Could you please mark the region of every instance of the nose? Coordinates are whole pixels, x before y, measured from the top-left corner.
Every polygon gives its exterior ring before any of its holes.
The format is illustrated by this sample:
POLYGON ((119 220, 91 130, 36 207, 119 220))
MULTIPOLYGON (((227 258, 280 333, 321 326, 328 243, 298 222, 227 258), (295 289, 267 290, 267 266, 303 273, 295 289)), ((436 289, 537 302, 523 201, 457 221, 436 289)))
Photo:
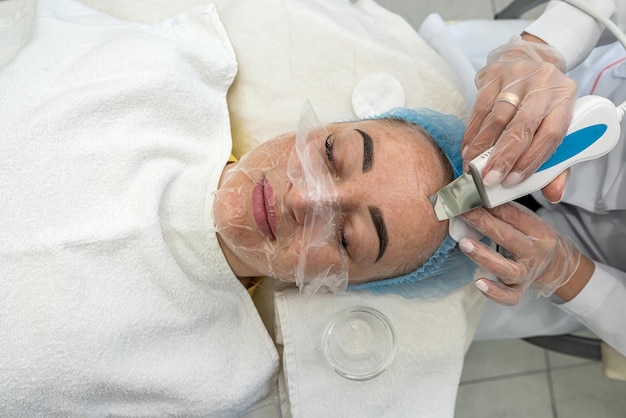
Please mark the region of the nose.
POLYGON ((341 210, 340 206, 336 200, 336 199, 329 196, 321 196, 314 197, 310 196, 304 191, 299 190, 295 185, 291 184, 285 195, 285 199, 284 200, 286 208, 292 215, 296 223, 303 226, 306 218, 307 211, 312 210, 313 214, 317 213, 322 216, 333 216, 332 213, 336 213, 341 210))
POLYGON ((303 225, 306 217, 307 209, 313 206, 313 202, 308 199, 307 196, 291 183, 290 182, 284 201, 286 208, 291 214, 297 224, 303 225))

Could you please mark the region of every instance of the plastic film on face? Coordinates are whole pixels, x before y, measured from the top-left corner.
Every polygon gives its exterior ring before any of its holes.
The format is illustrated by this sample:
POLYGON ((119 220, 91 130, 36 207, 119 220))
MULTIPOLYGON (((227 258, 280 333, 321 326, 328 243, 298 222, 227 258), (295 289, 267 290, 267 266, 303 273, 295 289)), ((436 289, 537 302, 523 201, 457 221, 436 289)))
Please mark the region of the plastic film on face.
POLYGON ((330 170, 325 142, 328 134, 317 117, 308 100, 303 107, 296 138, 296 143, 289 160, 288 169, 288 176, 303 198, 307 201, 305 219, 302 226, 301 237, 303 245, 296 272, 296 283, 303 293, 312 294, 321 289, 325 291, 344 292, 348 283, 348 258, 343 246, 339 227, 342 222, 342 214, 334 177, 330 170))
POLYGON ((228 247, 235 249, 244 263, 282 281, 295 282, 303 294, 310 296, 319 291, 340 293, 345 291, 348 283, 348 257, 342 245, 340 228, 342 221, 342 213, 339 205, 337 188, 325 148, 328 134, 307 100, 303 108, 295 140, 285 141, 286 136, 263 143, 257 150, 246 155, 226 174, 222 185, 216 194, 215 213, 218 234, 228 247), (251 184, 255 191, 265 200, 263 217, 274 218, 273 232, 269 233, 245 220, 251 216, 237 203, 249 199, 250 191, 241 184, 251 184), (218 222, 218 212, 228 212, 227 222, 218 222))

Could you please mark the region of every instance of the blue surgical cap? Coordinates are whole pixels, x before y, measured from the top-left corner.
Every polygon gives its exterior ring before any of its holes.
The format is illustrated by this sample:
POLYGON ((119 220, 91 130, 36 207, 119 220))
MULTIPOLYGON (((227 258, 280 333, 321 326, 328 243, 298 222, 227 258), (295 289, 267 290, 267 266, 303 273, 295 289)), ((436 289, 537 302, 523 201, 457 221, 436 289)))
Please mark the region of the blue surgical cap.
MULTIPOLYGON (((348 290, 366 290, 378 294, 394 293, 409 298, 420 297, 424 298, 441 297, 456 289, 472 282, 477 265, 461 252, 455 240, 448 234, 438 248, 428 260, 416 270, 407 274, 393 278, 348 286, 348 290)), ((444 114, 428 109, 395 108, 383 114, 370 118, 375 119, 390 118, 404 120, 419 125, 426 130, 446 155, 452 167, 455 179, 462 174, 461 142, 465 129, 464 123, 457 116, 444 114)))
POLYGON ((404 120, 420 126, 425 129, 437 144, 444 152, 451 164, 455 178, 459 177, 463 173, 462 168, 461 143, 465 129, 465 125, 463 121, 455 115, 443 114, 430 109, 423 108, 417 109, 411 109, 398 107, 380 115, 372 117, 371 119, 382 119, 386 118, 404 120))

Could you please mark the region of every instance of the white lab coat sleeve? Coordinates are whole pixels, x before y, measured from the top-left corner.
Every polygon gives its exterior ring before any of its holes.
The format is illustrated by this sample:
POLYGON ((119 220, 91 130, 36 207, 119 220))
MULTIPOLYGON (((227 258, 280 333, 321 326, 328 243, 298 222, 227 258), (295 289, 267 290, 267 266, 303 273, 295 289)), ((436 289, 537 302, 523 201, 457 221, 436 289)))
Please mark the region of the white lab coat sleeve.
MULTIPOLYGON (((542 15, 530 25, 525 31, 539 38, 558 49, 565 56, 567 70, 570 70, 582 62, 603 37, 604 25, 582 11, 562 1, 550 1, 542 15)), ((609 18, 623 30, 626 23, 626 0, 585 0, 586 4, 604 16, 609 18)), ((612 38, 608 35, 607 40, 612 38)))
POLYGON ((589 282, 576 297, 566 303, 556 304, 559 308, 575 317, 587 326, 595 334, 622 354, 626 355, 626 315, 626 273, 612 267, 596 262, 596 268, 589 282))

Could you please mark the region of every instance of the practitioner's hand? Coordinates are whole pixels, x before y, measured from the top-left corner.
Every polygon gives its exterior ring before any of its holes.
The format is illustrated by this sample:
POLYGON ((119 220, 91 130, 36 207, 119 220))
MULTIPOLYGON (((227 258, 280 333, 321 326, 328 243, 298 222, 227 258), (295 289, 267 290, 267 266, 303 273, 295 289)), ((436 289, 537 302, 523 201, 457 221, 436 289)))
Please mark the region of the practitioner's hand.
POLYGON ((474 261, 498 277, 498 283, 482 278, 476 282, 477 287, 490 299, 500 304, 509 305, 517 304, 527 289, 543 296, 550 296, 558 288, 566 284, 577 271, 582 256, 575 246, 557 233, 537 215, 517 203, 508 203, 492 209, 478 208, 461 216, 470 225, 508 251, 506 257, 480 242, 470 238, 464 238, 459 243, 462 251, 474 261))
MULTIPOLYGON (((471 113, 462 145, 463 159, 465 164, 495 144, 494 150, 483 172, 484 183, 489 186, 501 183, 505 186, 514 185, 531 175, 554 151, 565 135, 570 123, 577 92, 576 83, 564 74, 565 64, 560 52, 535 37, 525 34, 523 39, 517 38, 491 52, 485 67, 477 73, 476 82, 478 89, 476 101, 471 113)), ((560 201, 567 178, 565 173, 544 190, 544 194, 550 202, 560 201)))

